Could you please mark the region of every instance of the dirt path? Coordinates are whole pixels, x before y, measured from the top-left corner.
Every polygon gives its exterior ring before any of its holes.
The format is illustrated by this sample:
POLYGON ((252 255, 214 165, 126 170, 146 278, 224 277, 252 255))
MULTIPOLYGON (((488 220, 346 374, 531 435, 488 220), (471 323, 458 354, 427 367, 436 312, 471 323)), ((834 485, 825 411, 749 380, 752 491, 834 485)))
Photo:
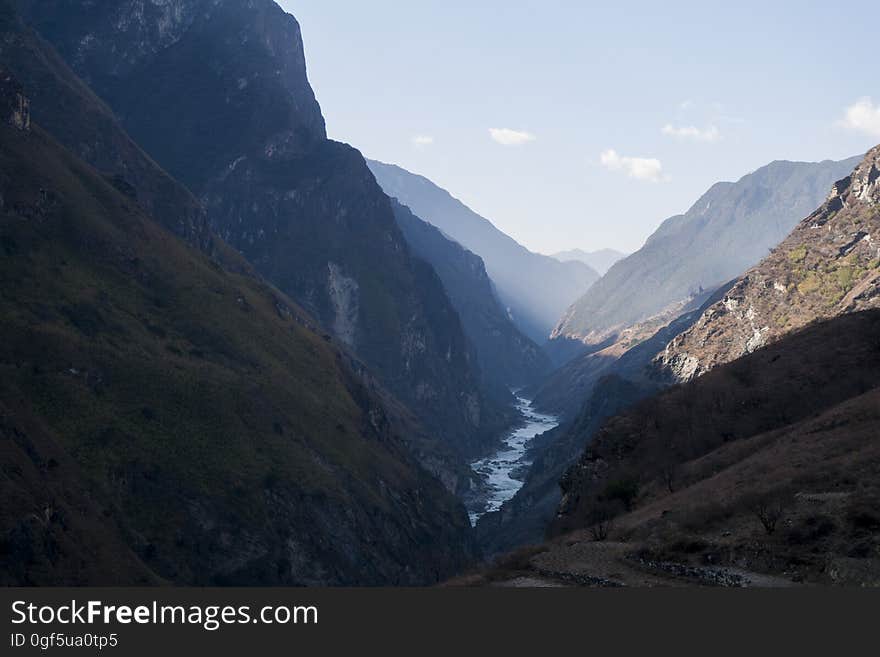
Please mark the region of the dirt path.
POLYGON ((585 540, 552 545, 549 550, 535 555, 529 561, 530 570, 528 574, 520 573, 508 580, 500 581, 495 585, 512 586, 553 586, 566 585, 602 587, 705 586, 740 587, 771 587, 796 586, 793 582, 780 578, 733 568, 696 566, 672 562, 653 562, 634 558, 631 544, 585 540))

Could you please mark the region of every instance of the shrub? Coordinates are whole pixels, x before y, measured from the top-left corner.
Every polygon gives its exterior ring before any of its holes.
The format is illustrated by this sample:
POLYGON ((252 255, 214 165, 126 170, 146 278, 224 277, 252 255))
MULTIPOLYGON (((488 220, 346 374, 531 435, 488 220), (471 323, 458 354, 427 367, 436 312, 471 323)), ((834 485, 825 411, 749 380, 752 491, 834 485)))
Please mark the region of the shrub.
POLYGON ((627 512, 632 511, 636 499, 639 493, 639 482, 635 479, 630 478, 626 479, 617 480, 608 484, 602 496, 605 501, 612 502, 617 501, 621 502, 627 512))

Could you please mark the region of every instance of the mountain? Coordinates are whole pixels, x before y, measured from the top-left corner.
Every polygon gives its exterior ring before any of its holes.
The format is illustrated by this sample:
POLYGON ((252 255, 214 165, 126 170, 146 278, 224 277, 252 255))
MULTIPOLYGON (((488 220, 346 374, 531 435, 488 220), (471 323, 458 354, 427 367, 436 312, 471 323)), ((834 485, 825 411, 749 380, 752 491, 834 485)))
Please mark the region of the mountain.
POLYGON ((628 255, 613 249, 602 249, 588 252, 581 249, 573 249, 552 254, 552 257, 562 262, 571 261, 577 261, 582 262, 596 271, 600 276, 605 274, 611 266, 628 255))
POLYGON ((773 162, 733 183, 722 182, 713 186, 684 214, 667 219, 638 251, 618 262, 568 310, 552 333, 556 341, 577 340, 593 345, 603 343, 628 327, 658 316, 665 322, 675 317, 687 304, 699 306, 705 294, 754 265, 785 237, 801 218, 818 206, 833 183, 848 174, 861 158, 854 158, 840 162, 803 163, 782 161, 773 162))
POLYGON ((204 252, 220 256, 216 251, 204 208, 187 190, 154 163, 124 131, 110 109, 72 72, 50 46, 25 25, 13 8, 13 0, 0 0, 0 62, 19 79, 27 82, 34 120, 65 146, 88 163, 113 178, 113 184, 123 190, 137 189, 138 201, 167 228, 204 252))
POLYGON ((461 318, 465 334, 474 346, 481 371, 488 387, 504 397, 509 396, 509 388, 517 388, 534 381, 549 371, 550 362, 538 346, 519 331, 501 307, 482 259, 447 237, 438 229, 417 217, 405 206, 392 199, 397 223, 414 254, 428 262, 437 273, 453 305, 461 318))
POLYGON ((629 578, 681 575, 716 583, 758 580, 769 572, 783 584, 791 577, 823 582, 876 583, 880 580, 880 524, 876 515, 878 451, 875 438, 880 421, 877 334, 880 318, 876 280, 880 254, 871 241, 879 223, 880 147, 871 150, 850 175, 835 184, 823 205, 801 222, 773 253, 746 274, 717 291, 706 303, 604 367, 589 385, 591 393, 577 420, 567 429, 539 444, 525 486, 494 521, 499 528, 488 550, 509 549, 517 541, 534 540, 536 523, 547 514, 554 471, 580 445, 587 449, 562 478, 563 497, 552 523, 553 533, 569 536, 543 548, 548 553, 530 564, 553 563, 557 577, 580 577, 582 581, 609 571, 609 559, 629 578), (625 540, 603 550, 591 546, 610 538, 625 540), (657 390, 675 381, 691 381, 656 394, 657 390), (751 571, 734 575, 718 566, 751 571))
POLYGON ((562 481, 564 497, 553 527, 556 534, 587 528, 606 533, 611 541, 626 536, 630 558, 651 570, 684 563, 691 567, 731 567, 798 581, 876 585, 880 580, 880 516, 877 511, 880 500, 880 441, 880 351, 877 344, 880 311, 872 310, 838 317, 798 330, 751 354, 718 367, 688 384, 677 386, 606 422, 577 464, 562 481))
POLYGON ((553 373, 538 390, 533 405, 542 411, 559 414, 565 421, 556 429, 535 439, 529 447, 528 459, 531 463, 525 475, 523 486, 499 511, 482 516, 477 525, 478 540, 486 554, 502 553, 522 545, 539 543, 556 514, 562 495, 558 484, 565 473, 579 458, 597 431, 608 418, 624 411, 637 402, 659 392, 667 385, 653 376, 652 361, 673 338, 689 328, 715 300, 720 298, 730 286, 719 289, 701 308, 684 314, 660 329, 652 336, 621 352, 618 344, 607 349, 577 358, 553 373))
POLYGON ((510 420, 510 410, 481 389, 481 376, 455 311, 431 267, 413 257, 397 225, 389 202, 355 148, 326 139, 322 114, 307 79, 299 24, 270 0, 191 0, 145 5, 137 0, 88 4, 57 0, 22 3, 30 20, 119 117, 126 131, 169 173, 186 184, 205 205, 210 226, 249 261, 258 272, 299 303, 363 360, 380 381, 415 413, 430 432, 443 437, 464 456, 486 452, 510 420))
POLYGON ((880 150, 880 145, 869 152, 856 168, 834 185, 824 204, 802 221, 773 252, 741 277, 723 299, 709 308, 691 329, 672 341, 658 359, 658 366, 675 380, 689 380, 722 363, 729 362, 812 322, 846 313, 880 306, 880 208, 880 150))
MULTIPOLYGON (((0 338, 0 434, 3 438, 0 525, 0 580, 5 585, 263 584, 267 585, 426 584, 457 571, 476 556, 464 507, 434 478, 414 462, 373 386, 355 361, 286 296, 249 273, 245 263, 228 269, 148 216, 149 194, 101 173, 58 144, 31 117, 26 88, 4 69, 0 74, 0 338)), ((170 181, 157 169, 142 179, 170 181)), ((242 260, 230 251, 228 261, 242 260)))
POLYGON ((502 303, 519 329, 538 344, 543 344, 564 311, 600 277, 595 271, 581 262, 561 262, 551 257, 533 253, 499 230, 489 221, 476 213, 429 180, 396 166, 370 160, 368 165, 385 192, 410 208, 415 214, 482 258, 502 303))
POLYGON ((563 478, 564 495, 548 541, 499 557, 493 565, 457 581, 464 584, 578 585, 595 587, 676 585, 788 587, 803 585, 877 586, 880 582, 880 442, 880 351, 877 344, 880 311, 872 310, 841 316, 803 328, 745 357, 720 366, 687 384, 675 386, 606 421, 577 464, 563 478))

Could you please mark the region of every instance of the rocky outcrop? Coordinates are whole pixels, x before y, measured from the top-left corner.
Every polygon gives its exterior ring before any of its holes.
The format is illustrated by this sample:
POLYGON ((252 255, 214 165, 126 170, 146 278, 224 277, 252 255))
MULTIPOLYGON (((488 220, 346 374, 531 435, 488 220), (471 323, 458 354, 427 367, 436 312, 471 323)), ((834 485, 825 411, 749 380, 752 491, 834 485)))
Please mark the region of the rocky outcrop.
POLYGON ((389 389, 412 409, 431 432, 444 437, 464 454, 480 453, 509 419, 506 409, 485 396, 459 320, 434 273, 413 259, 396 223, 389 203, 355 148, 327 140, 321 112, 307 78, 298 22, 270 0, 178 0, 151 4, 132 0, 88 6, 60 0, 48 3, 24 2, 30 19, 119 116, 128 133, 164 168, 184 183, 203 201, 212 228, 271 282, 302 304, 318 321, 355 352, 389 389))
POLYGON ((7 72, 0 68, 0 99, 4 120, 13 127, 22 131, 30 131, 30 114, 29 99, 25 96, 21 85, 7 72))
POLYGON ((740 278, 722 300, 708 308, 692 328, 671 341, 656 362, 661 374, 677 381, 690 380, 717 366, 752 352, 812 322, 851 312, 880 306, 880 176, 880 146, 870 151, 850 175, 835 183, 824 204, 802 221, 786 239, 763 261, 740 278))

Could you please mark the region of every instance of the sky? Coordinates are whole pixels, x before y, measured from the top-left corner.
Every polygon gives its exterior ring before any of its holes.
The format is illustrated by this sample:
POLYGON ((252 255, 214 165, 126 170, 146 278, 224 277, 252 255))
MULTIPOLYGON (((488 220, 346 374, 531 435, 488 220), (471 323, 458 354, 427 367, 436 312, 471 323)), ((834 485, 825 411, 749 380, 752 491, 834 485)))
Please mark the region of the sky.
POLYGON ((299 19, 303 34, 309 77, 322 108, 330 137, 356 146, 367 157, 396 164, 426 176, 532 250, 549 253, 572 248, 635 251, 665 218, 686 211, 715 181, 736 179, 772 161, 840 159, 862 153, 880 142, 880 78, 877 74, 877 27, 880 23, 880 2, 854 0, 843 6, 805 0, 794 2, 615 2, 495 0, 372 0, 281 0, 280 4, 299 19))

